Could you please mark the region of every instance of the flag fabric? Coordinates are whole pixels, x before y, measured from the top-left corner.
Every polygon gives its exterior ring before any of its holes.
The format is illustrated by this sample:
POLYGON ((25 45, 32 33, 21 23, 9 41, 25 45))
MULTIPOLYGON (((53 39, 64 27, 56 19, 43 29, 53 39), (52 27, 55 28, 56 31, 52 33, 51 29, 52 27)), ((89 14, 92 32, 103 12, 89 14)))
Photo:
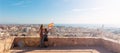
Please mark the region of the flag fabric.
POLYGON ((50 30, 53 26, 54 28, 54 23, 50 23, 49 25, 48 23, 48 27, 50 30))

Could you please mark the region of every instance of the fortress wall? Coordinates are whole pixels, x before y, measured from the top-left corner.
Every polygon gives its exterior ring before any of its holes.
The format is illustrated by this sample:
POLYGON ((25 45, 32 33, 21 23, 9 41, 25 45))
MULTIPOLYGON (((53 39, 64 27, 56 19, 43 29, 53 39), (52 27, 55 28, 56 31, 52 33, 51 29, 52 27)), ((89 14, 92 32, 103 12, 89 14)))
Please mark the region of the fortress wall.
MULTIPOLYGON (((61 38, 54 37, 50 37, 48 43, 49 41, 49 46, 53 47, 54 45, 54 47, 61 46, 101 46, 101 45, 105 47, 107 49, 114 52, 119 53, 120 53, 120 44, 112 40, 107 39, 103 38, 90 38, 92 37, 88 38, 83 37, 85 38, 65 38, 61 37, 61 38)), ((38 47, 40 44, 40 38, 38 37, 16 37, 15 39, 12 37, 10 37, 5 40, 0 40, 0 53, 3 53, 3 51, 9 51, 12 46, 12 42, 14 45, 22 44, 23 47, 27 46, 28 47, 38 47)))
POLYGON ((17 45, 22 44, 21 47, 38 47, 40 44, 40 38, 38 37, 16 37, 14 41, 14 45, 15 45, 19 46, 17 45))
MULTIPOLYGON (((96 46, 100 45, 101 41, 101 39, 99 38, 60 38, 54 37, 50 37, 48 43, 49 41, 49 46, 96 46)), ((15 37, 14 43, 15 45, 19 45, 17 44, 20 43, 24 45, 25 46, 32 47, 36 47, 40 45, 40 38, 36 37, 17 37, 16 39, 15 37)))
POLYGON ((117 42, 112 40, 103 38, 102 41, 103 42, 103 46, 107 49, 116 53, 120 53, 120 43, 117 42))
POLYGON ((51 46, 96 46, 100 45, 101 40, 99 39, 101 38, 49 38, 49 42, 51 46))
POLYGON ((15 37, 9 37, 3 40, 0 40, 0 53, 1 53, 9 51, 12 46, 14 38, 15 37))
POLYGON ((2 40, 0 40, 0 53, 3 53, 4 49, 4 41, 2 40))

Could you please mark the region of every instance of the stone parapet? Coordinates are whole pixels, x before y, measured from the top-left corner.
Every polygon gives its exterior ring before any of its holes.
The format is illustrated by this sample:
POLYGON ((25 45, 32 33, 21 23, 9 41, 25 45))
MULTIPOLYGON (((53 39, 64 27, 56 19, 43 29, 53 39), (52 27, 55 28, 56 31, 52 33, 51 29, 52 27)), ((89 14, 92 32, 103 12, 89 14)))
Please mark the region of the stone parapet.
POLYGON ((14 39, 14 37, 7 37, 7 38, 0 40, 0 53, 7 52, 11 49, 14 39))
MULTIPOLYGON (((58 37, 60 38, 56 37, 49 37, 48 41, 49 40, 48 42, 50 47, 51 46, 96 46, 100 45, 101 41, 101 38, 86 38, 88 37, 84 38, 71 38, 63 37, 65 38, 61 37, 62 38, 58 37)), ((20 42, 22 42, 20 43, 27 47, 36 47, 40 45, 40 38, 38 37, 16 37, 14 41, 14 44, 17 45, 19 41, 20 42)))
POLYGON ((104 47, 109 50, 114 52, 115 53, 120 53, 120 43, 119 43, 116 41, 110 39, 104 38, 102 38, 102 42, 104 47))
MULTIPOLYGON (((106 38, 91 37, 70 37, 72 38, 64 37, 49 37, 48 41, 49 39, 48 43, 50 47, 54 47, 69 46, 83 46, 87 47, 92 46, 102 46, 111 51, 118 53, 120 53, 120 43, 117 42, 106 38)), ((0 53, 4 51, 10 50, 10 49, 12 46, 13 44, 15 48, 15 46, 24 47, 38 47, 40 44, 40 38, 38 37, 31 36, 33 37, 30 36, 26 37, 28 36, 24 37, 25 36, 21 37, 14 37, 16 38, 12 37, 5 39, 7 40, 1 41, 0 39, 0 53)))

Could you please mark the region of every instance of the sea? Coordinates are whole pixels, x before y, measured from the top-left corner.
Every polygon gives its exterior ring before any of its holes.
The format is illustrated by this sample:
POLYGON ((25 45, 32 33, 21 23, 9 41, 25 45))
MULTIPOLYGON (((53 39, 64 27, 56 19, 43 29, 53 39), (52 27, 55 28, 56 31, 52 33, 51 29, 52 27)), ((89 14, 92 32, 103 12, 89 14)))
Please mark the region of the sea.
POLYGON ((110 24, 55 24, 55 26, 59 26, 72 27, 78 27, 91 28, 120 28, 120 25, 110 24))

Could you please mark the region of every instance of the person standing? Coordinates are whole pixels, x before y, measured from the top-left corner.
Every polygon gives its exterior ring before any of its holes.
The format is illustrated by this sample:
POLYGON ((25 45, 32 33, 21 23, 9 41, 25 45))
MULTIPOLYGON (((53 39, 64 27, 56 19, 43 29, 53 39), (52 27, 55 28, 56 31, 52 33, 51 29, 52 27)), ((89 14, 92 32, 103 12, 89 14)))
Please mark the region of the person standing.
POLYGON ((45 28, 43 33, 44 39, 44 47, 48 47, 48 32, 47 28, 45 28))
POLYGON ((40 40, 40 47, 44 47, 44 42, 43 31, 43 25, 42 23, 39 30, 40 40))

